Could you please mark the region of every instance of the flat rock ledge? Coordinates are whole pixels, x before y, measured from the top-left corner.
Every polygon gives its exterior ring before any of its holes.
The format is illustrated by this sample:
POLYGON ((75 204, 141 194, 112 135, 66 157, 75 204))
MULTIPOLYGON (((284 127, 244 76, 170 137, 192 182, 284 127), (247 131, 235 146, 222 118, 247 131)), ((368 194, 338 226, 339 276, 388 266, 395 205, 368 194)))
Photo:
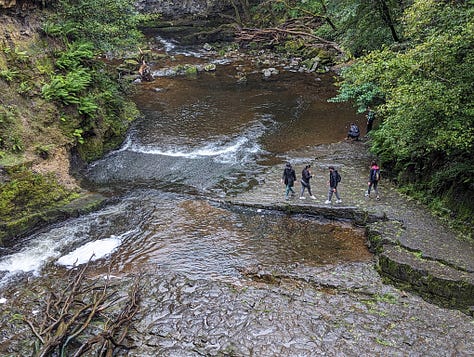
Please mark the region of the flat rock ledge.
MULTIPOLYGON (((298 177, 305 164, 311 164, 313 177, 311 185, 315 200, 309 199, 301 200, 294 196, 288 202, 284 198, 284 187, 280 180, 285 163, 268 168, 262 177, 256 178, 259 183, 249 191, 238 194, 226 200, 224 204, 242 206, 249 208, 281 211, 290 214, 306 214, 325 219, 350 221, 354 226, 365 227, 368 247, 374 253, 376 268, 386 280, 402 289, 414 291, 426 300, 444 307, 458 309, 474 317, 474 242, 461 238, 423 206, 398 192, 395 186, 383 178, 379 184, 380 200, 364 196, 371 158, 365 142, 343 142, 321 145, 298 152, 290 153, 288 160, 292 162, 298 177), (343 203, 326 205, 328 169, 329 165, 335 166, 343 176, 339 188, 343 203)), ((298 181, 295 186, 296 196, 300 189, 298 181)))
MULTIPOLYGON (((411 234, 415 236, 419 233, 413 231, 399 222, 392 221, 367 224, 366 231, 370 250, 375 253, 378 271, 391 282, 400 287, 411 289, 427 300, 446 307, 459 309, 468 314, 474 316, 474 272, 462 263, 456 264, 450 259, 445 259, 441 256, 433 256, 404 243, 403 237, 411 234)), ((455 256, 457 252, 453 250, 451 255, 455 256)), ((425 237, 417 237, 421 240, 425 237)))
POLYGON ((238 206, 250 209, 283 212, 289 214, 303 214, 312 216, 316 219, 351 221, 355 226, 362 226, 366 227, 367 244, 371 252, 375 254, 376 267, 379 272, 389 282, 402 289, 414 291, 427 300, 434 303, 445 307, 457 309, 474 316, 474 272, 466 270, 465 266, 457 266, 452 263, 424 255, 421 251, 414 250, 409 246, 403 244, 402 236, 418 233, 410 232, 410 228, 398 221, 390 221, 384 211, 372 212, 349 206, 330 206, 314 204, 287 204, 283 202, 265 203, 257 203, 234 200, 229 200, 222 202, 226 205, 238 206))

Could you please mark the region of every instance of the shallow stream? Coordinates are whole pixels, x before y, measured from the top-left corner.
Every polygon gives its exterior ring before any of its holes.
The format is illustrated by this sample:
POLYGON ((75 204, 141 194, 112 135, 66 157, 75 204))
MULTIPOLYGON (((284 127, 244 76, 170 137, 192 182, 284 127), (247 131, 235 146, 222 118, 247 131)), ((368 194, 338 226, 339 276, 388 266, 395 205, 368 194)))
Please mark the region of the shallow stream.
MULTIPOLYGON (((144 298, 130 356, 157 356, 233 355, 240 356, 397 355, 437 356, 442 355, 469 355, 473 350, 473 320, 459 312, 442 309, 383 283, 376 272, 372 256, 366 248, 363 230, 352 227, 349 222, 328 222, 301 215, 292 216, 268 211, 239 209, 221 205, 217 200, 243 192, 265 179, 266 168, 291 160, 289 151, 304 153, 308 147, 342 140, 351 121, 362 122, 350 106, 326 102, 335 92, 331 75, 296 72, 279 68, 280 73, 265 79, 257 65, 238 58, 219 59, 200 49, 182 49, 173 42, 163 41, 162 46, 174 59, 152 64, 155 81, 137 84, 134 99, 145 116, 133 125, 122 147, 89 166, 86 173, 87 183, 91 189, 116 198, 115 202, 96 212, 51 226, 25 239, 9 254, 0 258, 0 306, 7 310, 24 300, 15 300, 33 285, 47 285, 64 270, 92 259, 90 276, 101 276, 110 268, 113 276, 126 282, 130 275, 142 274, 144 298), (193 76, 166 76, 168 68, 187 63, 215 63, 216 71, 199 73, 193 76)), ((8 334, 8 323, 3 320, 3 332, 4 352, 16 350, 8 334)))

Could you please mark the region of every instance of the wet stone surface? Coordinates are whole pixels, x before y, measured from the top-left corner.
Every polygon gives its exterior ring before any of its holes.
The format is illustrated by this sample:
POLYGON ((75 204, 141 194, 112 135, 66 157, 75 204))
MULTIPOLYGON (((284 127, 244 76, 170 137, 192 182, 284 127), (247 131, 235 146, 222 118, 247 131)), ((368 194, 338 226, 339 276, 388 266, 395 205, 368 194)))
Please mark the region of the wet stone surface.
POLYGON ((407 283, 426 297, 446 306, 457 307, 468 313, 474 302, 474 269, 474 243, 460 237, 437 218, 432 216, 424 207, 397 192, 395 187, 388 180, 384 179, 382 166, 382 179, 379 183, 380 200, 376 200, 373 193, 370 198, 365 196, 370 162, 372 158, 368 151, 367 140, 355 142, 347 141, 326 145, 322 145, 289 153, 287 160, 293 163, 298 179, 295 185, 296 195, 286 202, 284 198, 284 186, 280 181, 284 165, 276 166, 267 171, 260 179, 260 184, 250 191, 237 195, 228 201, 233 203, 259 206, 263 202, 268 206, 285 207, 288 212, 296 212, 308 206, 321 208, 332 215, 332 210, 339 209, 343 212, 345 208, 364 211, 372 215, 380 217, 380 221, 367 225, 370 233, 375 239, 370 243, 372 249, 376 250, 383 256, 385 264, 381 266, 383 272, 393 280, 403 283, 407 283), (333 165, 343 177, 338 187, 343 203, 336 204, 335 197, 329 206, 324 203, 327 198, 328 165, 333 165), (307 192, 304 200, 299 199, 300 182, 300 173, 305 164, 311 164, 313 176, 311 185, 315 200, 309 199, 307 192), (388 253, 394 245, 398 247, 396 258, 388 253), (424 282, 418 282, 421 276, 424 282))
POLYGON ((266 272, 257 268, 237 281, 231 282, 200 280, 190 280, 183 276, 171 275, 158 280, 147 292, 145 317, 136 325, 141 342, 130 353, 134 356, 195 356, 199 355, 214 356, 230 355, 243 356, 392 355, 429 356, 451 355, 468 356, 474 349, 474 326, 471 319, 458 311, 444 310, 425 302, 418 297, 382 284, 370 263, 354 263, 343 266, 329 266, 311 269, 297 267, 285 273, 266 272))

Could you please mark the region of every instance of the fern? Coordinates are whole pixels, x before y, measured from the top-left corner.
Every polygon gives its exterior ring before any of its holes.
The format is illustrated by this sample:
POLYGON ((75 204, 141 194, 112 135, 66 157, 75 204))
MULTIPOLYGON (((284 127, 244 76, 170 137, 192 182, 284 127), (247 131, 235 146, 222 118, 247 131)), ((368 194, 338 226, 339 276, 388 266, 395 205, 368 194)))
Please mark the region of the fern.
POLYGON ((53 76, 50 83, 43 86, 42 91, 43 97, 48 100, 59 100, 66 104, 80 104, 79 93, 88 87, 91 82, 91 74, 83 68, 79 68, 64 75, 59 75, 53 76))
POLYGON ((56 62, 56 66, 60 69, 74 69, 80 67, 81 63, 85 60, 92 59, 94 56, 94 45, 89 42, 82 42, 74 42, 67 45, 67 50, 61 54, 59 58, 56 62))

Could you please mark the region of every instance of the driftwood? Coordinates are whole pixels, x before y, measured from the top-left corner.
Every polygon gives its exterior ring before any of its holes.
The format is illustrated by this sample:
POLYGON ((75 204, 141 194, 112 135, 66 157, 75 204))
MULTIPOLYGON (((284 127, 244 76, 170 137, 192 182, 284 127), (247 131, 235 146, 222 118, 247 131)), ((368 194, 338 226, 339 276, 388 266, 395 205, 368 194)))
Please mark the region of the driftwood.
POLYGON ((34 356, 41 357, 54 354, 61 356, 80 356, 93 348, 97 351, 97 356, 112 356, 117 348, 129 349, 124 342, 133 319, 139 309, 139 289, 137 280, 132 286, 128 296, 120 296, 110 283, 110 274, 103 280, 88 281, 85 274, 89 264, 85 264, 81 269, 70 271, 67 285, 58 292, 51 291, 43 309, 37 316, 36 320, 24 319, 38 341, 35 345, 34 356), (120 312, 115 311, 120 304, 121 308, 120 312), (110 312, 111 308, 115 308, 114 312, 110 312))
POLYGON ((319 18, 308 16, 296 19, 292 19, 277 27, 263 28, 242 28, 237 33, 236 40, 242 44, 251 42, 262 43, 266 43, 271 46, 284 42, 291 38, 295 39, 299 38, 305 40, 307 46, 331 48, 335 50, 339 53, 343 53, 343 51, 336 42, 329 41, 313 34, 313 30, 322 23, 319 18))

